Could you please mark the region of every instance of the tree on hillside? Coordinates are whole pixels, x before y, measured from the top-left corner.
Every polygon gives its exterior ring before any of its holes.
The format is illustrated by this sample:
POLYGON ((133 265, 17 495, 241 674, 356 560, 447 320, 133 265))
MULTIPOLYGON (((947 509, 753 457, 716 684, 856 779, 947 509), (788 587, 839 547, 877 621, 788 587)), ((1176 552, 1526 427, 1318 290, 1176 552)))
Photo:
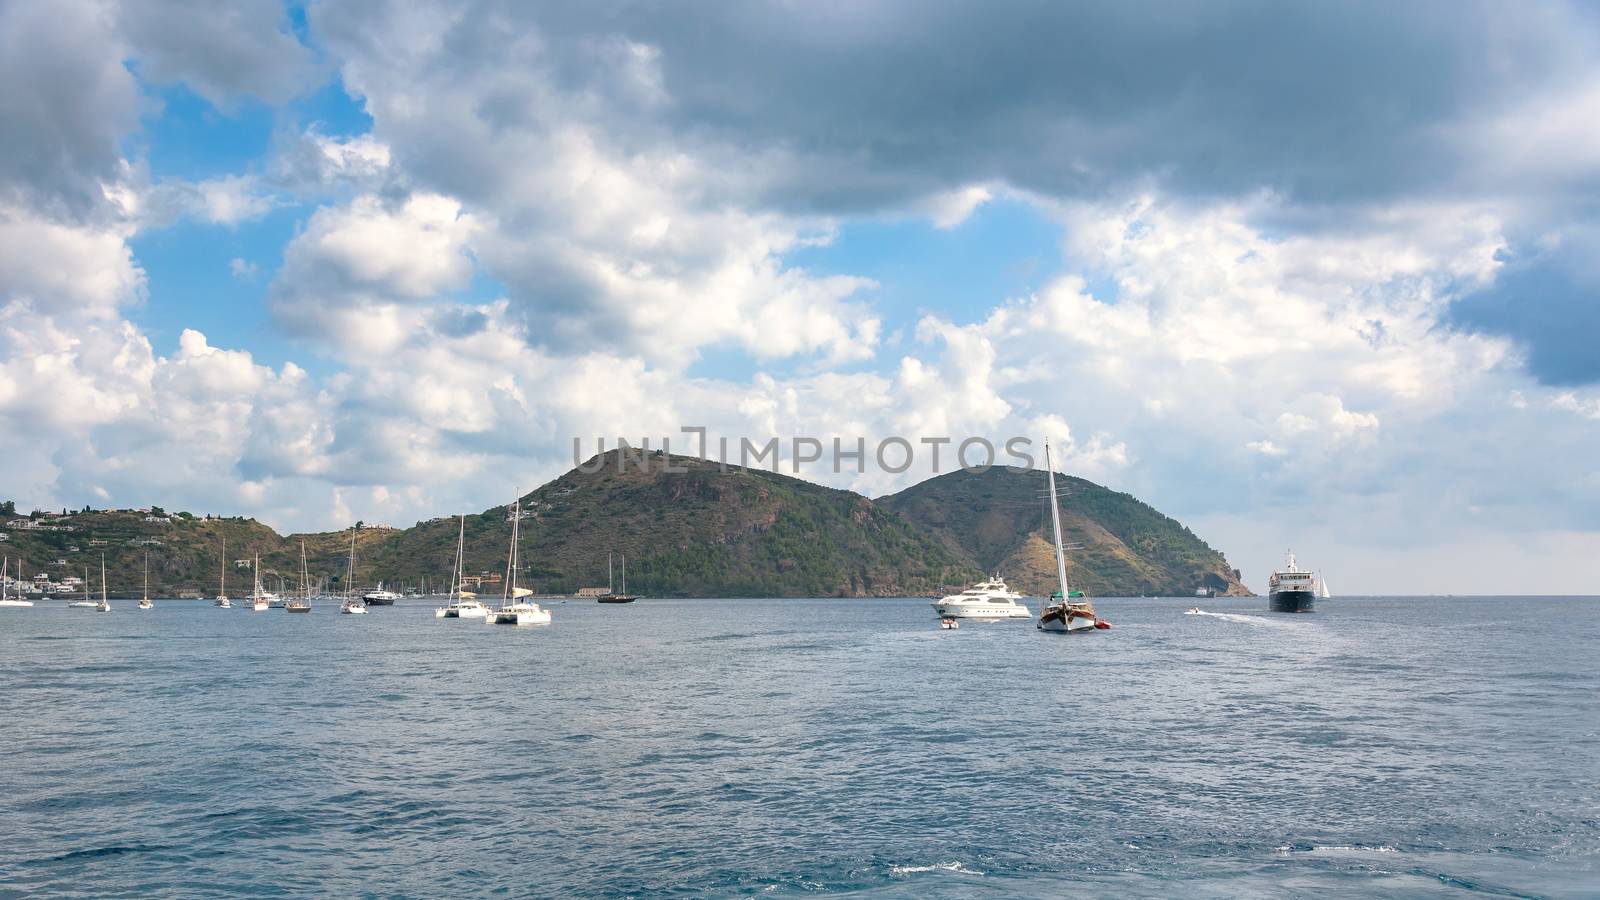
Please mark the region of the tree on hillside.
POLYGON ((16 511, 15 508, 15 502, 11 500, 0 502, 0 516, 14 516, 16 511))

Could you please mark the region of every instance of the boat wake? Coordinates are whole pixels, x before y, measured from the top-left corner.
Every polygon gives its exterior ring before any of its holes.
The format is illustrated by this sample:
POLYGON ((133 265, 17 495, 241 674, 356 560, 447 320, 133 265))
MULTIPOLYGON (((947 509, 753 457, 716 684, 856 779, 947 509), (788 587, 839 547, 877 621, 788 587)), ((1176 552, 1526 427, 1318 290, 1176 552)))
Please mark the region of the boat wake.
POLYGON ((1192 609, 1185 612, 1186 615, 1209 617, 1222 620, 1263 627, 1294 627, 1294 623, 1266 617, 1224 613, 1210 612, 1197 609, 1192 609))
POLYGON ((890 875, 899 876, 936 871, 944 871, 962 874, 982 876, 983 872, 966 868, 959 862, 950 862, 919 866, 891 866, 890 875))

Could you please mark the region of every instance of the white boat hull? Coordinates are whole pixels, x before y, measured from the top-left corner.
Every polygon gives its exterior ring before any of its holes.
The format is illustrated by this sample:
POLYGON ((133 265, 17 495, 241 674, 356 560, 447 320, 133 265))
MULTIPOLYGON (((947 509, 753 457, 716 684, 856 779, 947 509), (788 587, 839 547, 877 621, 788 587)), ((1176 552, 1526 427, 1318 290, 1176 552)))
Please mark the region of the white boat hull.
POLYGON ((29 600, 7 599, 5 600, 0 600, 0 608, 30 608, 34 606, 33 602, 29 600))
POLYGON ((1023 605, 1016 603, 1005 604, 988 602, 956 602, 936 601, 931 604, 941 618, 999 619, 1018 618, 1032 618, 1032 613, 1023 605))
POLYGON ((88 608, 92 609, 97 607, 97 603, 90 601, 72 601, 67 604, 69 608, 88 608))
POLYGON ((143 601, 137 605, 137 608, 141 610, 146 610, 153 609, 153 603, 148 601, 143 601))
POLYGON ((366 614, 368 611, 365 606, 345 606, 340 609, 341 614, 351 615, 356 614, 366 614))
POLYGON ((551 624, 552 618, 550 611, 539 609, 538 610, 496 611, 486 619, 494 624, 523 625, 551 624))
POLYGON ((1041 622, 1038 626, 1039 630, 1050 632, 1076 634, 1091 633, 1097 630, 1093 620, 1073 617, 1064 625, 1060 619, 1054 619, 1048 622, 1041 622))

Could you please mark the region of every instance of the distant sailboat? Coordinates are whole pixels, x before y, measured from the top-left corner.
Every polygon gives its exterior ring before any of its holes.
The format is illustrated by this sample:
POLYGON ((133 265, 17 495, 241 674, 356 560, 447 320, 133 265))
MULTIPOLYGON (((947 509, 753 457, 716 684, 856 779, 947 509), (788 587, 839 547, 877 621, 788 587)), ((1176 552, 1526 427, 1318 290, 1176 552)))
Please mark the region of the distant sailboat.
POLYGON ((84 594, 82 599, 70 601, 67 604, 69 608, 97 608, 98 604, 91 600, 89 593, 90 588, 89 569, 85 567, 83 576, 84 594))
POLYGON ((521 518, 519 497, 514 506, 513 528, 508 563, 508 577, 502 603, 487 620, 495 624, 529 625, 550 623, 552 619, 550 612, 543 609, 535 602, 520 599, 531 595, 533 591, 517 588, 519 526, 521 518))
POLYGON ((254 553, 252 562, 253 578, 253 586, 251 598, 251 611, 266 611, 270 608, 269 599, 263 592, 261 584, 259 566, 259 553, 254 553))
POLYGON ((311 606, 309 597, 310 593, 310 585, 306 560, 304 540, 301 540, 302 578, 300 596, 290 600, 284 607, 287 612, 296 613, 310 613, 311 606))
POLYGON ((95 609, 100 612, 109 612, 111 608, 108 601, 108 596, 104 552, 101 556, 102 594, 99 603, 95 605, 95 609))
POLYGON ((460 519, 457 551, 449 604, 436 610, 436 618, 486 618, 489 612, 488 608, 476 598, 476 595, 461 591, 460 586, 462 575, 464 551, 464 514, 460 519))
POLYGON ((348 579, 345 592, 345 598, 340 608, 340 614, 366 614, 368 610, 362 598, 354 593, 355 573, 356 532, 353 528, 349 561, 348 579))
MULTIPOLYGON (((33 601, 27 599, 20 594, 16 597, 10 596, 9 556, 8 555, 0 566, 0 608, 30 608, 34 605, 33 601)), ((20 575, 22 564, 19 558, 19 592, 21 588, 21 579, 20 575)))
POLYGON ((1331 595, 1326 579, 1324 577, 1320 582, 1319 591, 1318 595, 1320 599, 1329 599, 1331 595))
POLYGON ((148 571, 149 553, 147 549, 144 558, 142 588, 142 596, 137 608, 141 610, 148 610, 153 608, 153 601, 150 599, 148 585, 148 571))
POLYGON ((627 594, 626 577, 626 557, 624 552, 621 556, 622 588, 621 592, 616 591, 612 583, 611 553, 608 553, 608 592, 597 598, 597 602, 611 604, 631 603, 639 599, 637 595, 627 594))
POLYGON ((219 608, 231 608, 231 604, 226 594, 225 586, 227 557, 225 536, 222 536, 222 556, 220 566, 219 593, 214 601, 214 605, 219 608))

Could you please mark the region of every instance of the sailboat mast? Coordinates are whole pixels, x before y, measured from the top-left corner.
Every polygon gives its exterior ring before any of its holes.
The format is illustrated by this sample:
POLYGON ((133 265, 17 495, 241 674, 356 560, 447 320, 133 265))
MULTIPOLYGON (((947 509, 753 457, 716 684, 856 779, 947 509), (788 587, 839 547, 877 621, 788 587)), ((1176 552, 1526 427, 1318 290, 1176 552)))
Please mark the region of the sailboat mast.
POLYGON ((458 545, 451 589, 451 602, 460 602, 460 586, 463 561, 464 537, 464 513, 460 518, 458 538, 458 545))
POLYGON ((222 539, 222 556, 221 563, 219 567, 220 576, 219 583, 219 597, 226 597, 225 583, 226 577, 226 541, 225 536, 222 539))
POLYGON ((102 602, 107 601, 107 591, 106 574, 104 553, 102 551, 101 558, 102 582, 102 602))
POLYGON ((302 572, 302 595, 303 599, 309 600, 310 586, 303 538, 301 542, 302 572))
POLYGON ((608 593, 615 593, 613 565, 614 559, 614 552, 608 551, 608 593))
POLYGON ((625 553, 621 553, 621 573, 622 591, 625 596, 627 592, 626 577, 626 558, 625 553))
POLYGON ((143 575, 142 600, 148 601, 149 597, 148 592, 148 567, 149 551, 147 550, 144 558, 143 575))
POLYGON ((352 536, 349 562, 348 581, 346 587, 346 603, 350 600, 354 586, 355 576, 356 536, 356 530, 352 527, 352 536))
POLYGON ((1045 451, 1049 484, 1050 503, 1055 555, 1058 573, 1058 579, 1064 603, 1070 594, 1065 572, 1064 555, 1053 464, 1050 453, 1048 439, 1045 439, 1045 451))

